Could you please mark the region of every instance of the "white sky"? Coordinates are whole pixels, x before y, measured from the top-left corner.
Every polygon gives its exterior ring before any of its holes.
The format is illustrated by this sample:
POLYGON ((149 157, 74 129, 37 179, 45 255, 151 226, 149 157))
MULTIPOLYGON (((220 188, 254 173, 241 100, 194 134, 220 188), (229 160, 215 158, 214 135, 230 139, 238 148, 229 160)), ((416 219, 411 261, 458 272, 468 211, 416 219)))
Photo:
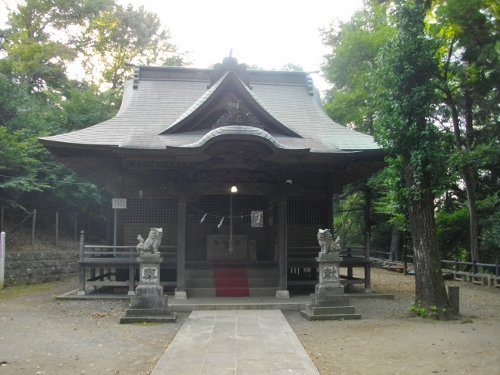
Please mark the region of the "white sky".
MULTIPOLYGON (((173 1, 149 0, 118 0, 124 4, 132 3, 135 7, 142 5, 148 10, 158 14, 164 26, 169 29, 174 43, 180 46, 181 50, 191 51, 190 55, 193 61, 193 67, 205 68, 222 60, 233 48, 233 56, 241 63, 254 64, 265 69, 279 69, 288 63, 300 65, 307 71, 319 71, 326 50, 322 43, 319 28, 328 26, 334 19, 348 20, 354 11, 362 7, 362 0, 310 0, 306 1, 264 0, 239 1, 219 0, 192 1, 182 0, 173 1)), ((329 88, 318 74, 313 74, 313 78, 316 86, 322 90, 329 88)))
MULTIPOLYGON (((131 4, 135 7, 144 6, 146 10, 157 13, 162 21, 163 26, 169 29, 174 43, 178 45, 182 51, 190 51, 190 56, 193 61, 193 67, 205 68, 222 60, 233 48, 233 55, 241 63, 254 64, 265 69, 279 69, 289 62, 302 66, 305 71, 319 71, 326 50, 320 37, 319 28, 326 27, 336 18, 348 20, 353 12, 361 7, 363 0, 310 0, 306 1, 264 0, 239 1, 219 0, 117 0, 123 4, 131 4)), ((328 87, 318 74, 312 74, 315 84, 322 91, 328 87)), ((5 22, 5 8, 0 0, 0 25, 5 22)), ((14 0, 6 0, 10 3, 14 0)))

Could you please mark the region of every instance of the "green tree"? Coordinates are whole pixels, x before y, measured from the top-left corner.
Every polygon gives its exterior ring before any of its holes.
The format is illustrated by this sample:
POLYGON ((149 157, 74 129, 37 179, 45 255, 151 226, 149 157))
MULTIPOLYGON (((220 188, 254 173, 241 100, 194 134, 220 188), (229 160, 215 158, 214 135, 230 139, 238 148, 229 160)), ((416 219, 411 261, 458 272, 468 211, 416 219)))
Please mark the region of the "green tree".
POLYGON ((375 130, 375 138, 389 153, 391 157, 401 162, 405 184, 405 188, 400 192, 406 199, 413 242, 415 273, 415 303, 422 306, 429 312, 435 309, 440 318, 449 318, 452 314, 446 292, 441 269, 434 211, 434 202, 439 184, 438 180, 443 167, 446 155, 439 154, 443 143, 439 132, 433 122, 435 99, 432 77, 437 68, 433 54, 433 48, 425 34, 425 11, 421 1, 408 0, 397 7, 396 17, 398 30, 396 35, 384 49, 374 74, 375 130))
POLYGON ((292 63, 288 63, 284 65, 283 65, 280 70, 285 71, 304 71, 303 67, 297 64, 292 63))
MULTIPOLYGON (((500 104, 499 42, 500 34, 500 8, 497 1, 487 0, 441 0, 443 1, 426 2, 431 9, 426 18, 425 35, 439 45, 433 52, 438 60, 438 69, 432 72, 433 84, 439 95, 436 105, 440 112, 436 122, 441 124, 440 129, 454 147, 449 149, 450 157, 447 161, 450 174, 443 174, 443 185, 448 184, 448 192, 455 192, 460 204, 446 211, 446 215, 454 215, 453 210, 461 210, 465 204, 470 217, 467 228, 442 228, 441 233, 449 233, 459 229, 468 232, 470 259, 485 261, 483 257, 492 253, 491 228, 493 221, 488 218, 499 208, 495 196, 500 190, 498 182, 500 158, 500 104), (484 251, 478 247, 482 242, 489 249, 484 251)), ((324 43, 331 48, 322 68, 324 75, 333 85, 325 106, 329 115, 335 120, 368 133, 372 133, 373 108, 370 97, 370 71, 376 68, 376 60, 381 48, 396 31, 396 21, 389 11, 402 1, 396 0, 379 1, 366 0, 363 8, 348 22, 334 24, 323 33, 324 43)), ((382 188, 387 194, 385 200, 376 202, 376 208, 392 215, 393 224, 402 224, 406 215, 400 203, 390 187, 397 179, 389 178, 387 184, 376 183, 376 188, 382 188)), ((444 225, 453 223, 442 215, 444 225)), ((447 193, 437 198, 445 201, 447 193)), ((447 249, 442 247, 443 255, 447 254, 447 249)), ((488 255, 488 259, 495 260, 488 255)))
POLYGON ((26 137, 23 131, 17 131, 12 134, 8 132, 6 127, 0 125, 0 158, 2 161, 0 164, 0 199, 1 203, 11 206, 23 206, 19 202, 25 192, 40 191, 46 189, 49 185, 37 179, 38 173, 40 169, 40 164, 39 155, 44 151, 36 137, 26 137))
POLYGON ((367 1, 362 9, 356 12, 349 21, 334 21, 329 28, 322 30, 323 43, 330 48, 331 52, 326 55, 322 68, 325 79, 332 84, 332 88, 327 92, 325 110, 334 121, 370 134, 372 130, 373 117, 368 87, 371 72, 374 66, 375 60, 381 48, 395 33, 395 28, 392 22, 388 9, 391 2, 367 1))
POLYGON ((48 88, 60 88, 66 81, 66 69, 68 64, 76 58, 75 39, 68 31, 77 26, 82 26, 101 11, 109 4, 109 0, 48 0, 44 1, 32 0, 28 0, 21 2, 17 2, 14 8, 9 9, 7 24, 8 28, 2 31, 3 38, 0 48, 6 55, 0 62, 0 71, 19 82, 23 83, 32 91, 41 91, 48 88))
POLYGON ((121 98, 117 90, 100 91, 97 86, 90 84, 74 82, 70 82, 67 87, 63 92, 64 98, 59 104, 64 115, 64 119, 61 131, 73 131, 91 126, 109 119, 117 113, 121 98))
MULTIPOLYGON (((369 134, 373 134, 373 108, 371 101, 369 86, 371 78, 371 73, 376 63, 376 59, 381 49, 396 32, 392 15, 389 11, 391 2, 365 1, 363 8, 356 12, 350 20, 345 22, 339 20, 332 22, 328 28, 322 30, 323 43, 330 48, 321 69, 325 78, 333 87, 326 93, 325 109, 329 116, 336 122, 369 134)), ((389 192, 379 183, 357 185, 358 193, 362 196, 366 196, 366 192, 370 191, 373 195, 378 197, 380 191, 389 192)), ((364 225, 359 225, 358 236, 368 233, 372 236, 370 221, 374 221, 372 209, 369 216, 365 214, 364 225)), ((387 233, 386 227, 378 224, 376 230, 380 229, 384 233, 373 233, 378 244, 386 242, 380 238, 387 233)), ((377 211, 399 216, 405 212, 397 212, 390 210, 377 211)), ((379 210, 381 205, 378 198, 372 201, 379 210)), ((358 211, 359 216, 364 211, 358 211)), ((342 205, 347 203, 338 202, 342 205)), ((394 237, 399 244, 398 238, 394 237)))
POLYGON ((85 46, 83 53, 83 65, 89 79, 99 86, 106 82, 113 89, 121 88, 125 79, 131 78, 133 73, 131 69, 126 63, 132 63, 138 65, 160 65, 181 66, 187 63, 186 54, 179 52, 179 47, 171 43, 169 31, 161 26, 161 22, 157 14, 145 11, 144 6, 134 10, 131 4, 125 7, 115 4, 112 8, 108 9, 92 20, 83 34, 81 43, 85 46))
POLYGON ((479 168, 486 174, 491 160, 491 149, 498 149, 498 142, 491 140, 499 123, 500 109, 500 62, 498 45, 500 45, 500 23, 498 2, 487 0, 447 0, 438 5, 435 10, 436 20, 430 24, 430 33, 441 43, 437 54, 440 60, 437 86, 448 109, 454 136, 456 155, 454 159, 456 168, 460 171, 466 189, 469 212, 470 244, 471 261, 479 261, 479 220, 477 207, 479 168))
POLYGON ((158 16, 140 9, 118 6, 115 0, 26 0, 15 4, 9 11, 7 28, 0 32, 0 203, 17 207, 38 208, 47 212, 83 213, 98 219, 107 206, 109 196, 95 186, 80 179, 66 167, 51 159, 47 151, 38 141, 38 137, 76 130, 107 120, 116 114, 121 100, 120 86, 130 69, 125 73, 123 62, 132 61, 139 64, 178 65, 185 63, 185 56, 177 51, 177 47, 171 44, 168 31, 161 28, 158 16), (68 80, 67 67, 78 62, 75 58, 86 54, 97 56, 110 63, 97 73, 117 88, 107 91, 92 82, 92 74, 80 82, 68 80))

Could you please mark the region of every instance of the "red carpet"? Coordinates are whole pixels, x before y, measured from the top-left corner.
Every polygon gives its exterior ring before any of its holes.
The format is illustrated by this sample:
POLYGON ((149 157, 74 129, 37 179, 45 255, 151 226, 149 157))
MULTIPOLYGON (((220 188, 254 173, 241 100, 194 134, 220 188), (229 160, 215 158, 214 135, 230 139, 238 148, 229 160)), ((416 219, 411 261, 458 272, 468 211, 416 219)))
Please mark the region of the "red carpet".
POLYGON ((249 292, 245 268, 214 268, 214 275, 216 291, 216 297, 244 297, 249 296, 249 292))

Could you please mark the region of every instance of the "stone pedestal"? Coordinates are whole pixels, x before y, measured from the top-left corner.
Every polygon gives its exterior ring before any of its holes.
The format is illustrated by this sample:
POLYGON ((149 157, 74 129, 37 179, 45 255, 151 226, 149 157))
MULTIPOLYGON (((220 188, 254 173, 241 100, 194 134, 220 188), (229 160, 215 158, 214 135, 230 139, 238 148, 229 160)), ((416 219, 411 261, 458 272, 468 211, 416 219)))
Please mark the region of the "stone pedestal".
POLYGON ((278 299, 289 299, 290 297, 289 291, 287 290, 277 290, 275 296, 278 299))
POLYGON ((163 295, 163 288, 160 284, 160 265, 163 259, 158 254, 142 254, 137 260, 140 265, 140 283, 136 289, 135 296, 130 297, 130 305, 125 311, 125 315, 120 319, 120 323, 160 322, 161 323, 175 321, 176 317, 168 308, 168 297, 163 295))
POLYGON ((360 315, 355 313, 354 307, 350 305, 349 296, 344 294, 344 287, 340 284, 339 267, 342 258, 336 253, 326 253, 320 252, 316 260, 319 264, 319 282, 315 287, 315 293, 311 294, 310 299, 310 304, 306 305, 306 309, 301 311, 302 316, 309 320, 329 320, 352 319, 361 319, 360 315))

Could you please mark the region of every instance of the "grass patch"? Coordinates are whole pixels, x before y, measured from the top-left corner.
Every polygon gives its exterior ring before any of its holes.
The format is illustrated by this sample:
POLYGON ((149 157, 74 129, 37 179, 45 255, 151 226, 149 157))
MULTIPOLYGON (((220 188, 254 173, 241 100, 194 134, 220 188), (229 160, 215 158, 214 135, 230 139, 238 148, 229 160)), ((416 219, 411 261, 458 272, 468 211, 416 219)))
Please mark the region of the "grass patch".
POLYGON ((139 323, 132 323, 132 325, 139 326, 144 326, 153 327, 163 325, 165 325, 165 323, 153 322, 143 322, 139 323))
POLYGON ((51 283, 45 283, 43 284, 38 284, 28 285, 26 284, 7 287, 0 291, 0 300, 3 300, 17 297, 26 294, 38 292, 47 290, 51 288, 51 283))

